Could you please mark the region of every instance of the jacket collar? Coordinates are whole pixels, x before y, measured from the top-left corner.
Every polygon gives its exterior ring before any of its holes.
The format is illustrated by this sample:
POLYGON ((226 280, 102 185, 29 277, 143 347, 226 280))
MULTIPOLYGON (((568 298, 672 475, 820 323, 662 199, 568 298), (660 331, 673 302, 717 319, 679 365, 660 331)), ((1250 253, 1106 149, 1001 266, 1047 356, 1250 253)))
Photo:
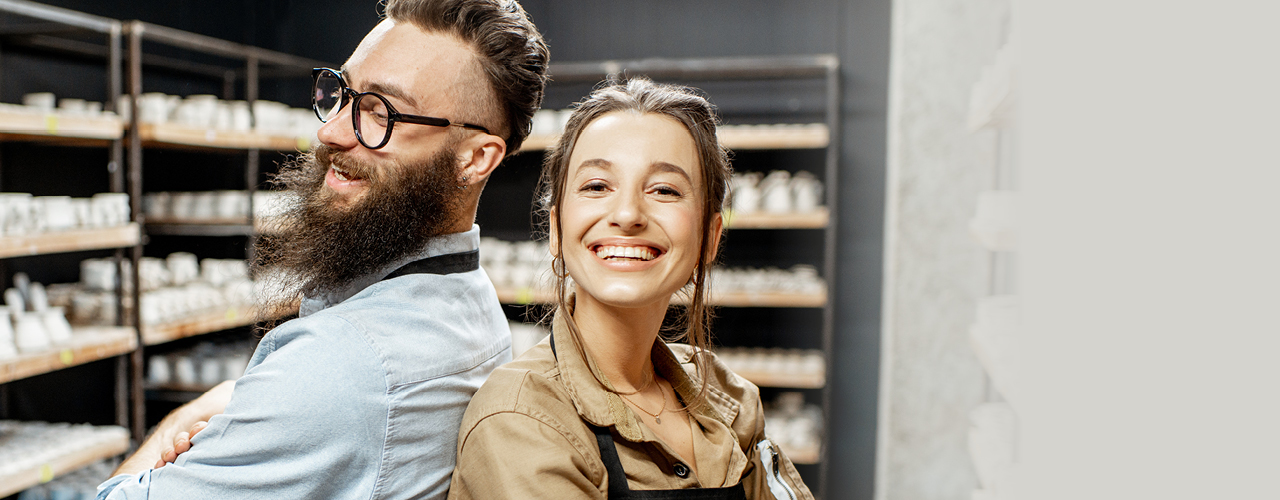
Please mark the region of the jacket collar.
POLYGON ((472 251, 478 249, 480 240, 478 225, 473 224, 470 230, 464 232, 441 235, 429 238, 425 241, 421 250, 391 262, 372 273, 359 277, 347 286, 335 291, 315 296, 304 297, 301 302, 299 316, 304 317, 341 303, 368 287, 380 281, 394 271, 411 262, 435 256, 472 251))
MULTIPOLYGON (((578 338, 571 332, 564 313, 556 312, 552 326, 556 364, 561 377, 580 416, 593 425, 601 427, 615 426, 622 438, 637 443, 644 440, 643 425, 618 394, 610 382, 600 371, 595 361, 585 349, 581 349, 578 338)), ((688 364, 692 370, 691 356, 682 356, 679 360, 662 338, 656 338, 651 350, 651 358, 657 373, 670 382, 684 403, 692 402, 699 389, 700 380, 681 365, 688 364)), ((717 420, 729 426, 739 410, 731 399, 709 386, 707 402, 697 408, 696 415, 717 420)), ((567 301, 571 312, 574 305, 574 297, 571 293, 567 301)))

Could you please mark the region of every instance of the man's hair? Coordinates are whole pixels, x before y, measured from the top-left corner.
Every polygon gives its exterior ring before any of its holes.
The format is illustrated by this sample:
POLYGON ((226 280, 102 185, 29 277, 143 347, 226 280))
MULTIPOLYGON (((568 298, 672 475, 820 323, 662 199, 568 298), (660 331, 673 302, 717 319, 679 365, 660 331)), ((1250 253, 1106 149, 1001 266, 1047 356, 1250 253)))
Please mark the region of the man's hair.
POLYGON ((545 41, 521 6, 515 0, 385 0, 385 15, 394 21, 407 22, 428 31, 453 34, 474 47, 496 98, 497 109, 486 109, 485 116, 501 116, 504 120, 492 132, 505 135, 508 156, 517 152, 530 131, 533 114, 539 109, 543 98, 549 54, 545 41))

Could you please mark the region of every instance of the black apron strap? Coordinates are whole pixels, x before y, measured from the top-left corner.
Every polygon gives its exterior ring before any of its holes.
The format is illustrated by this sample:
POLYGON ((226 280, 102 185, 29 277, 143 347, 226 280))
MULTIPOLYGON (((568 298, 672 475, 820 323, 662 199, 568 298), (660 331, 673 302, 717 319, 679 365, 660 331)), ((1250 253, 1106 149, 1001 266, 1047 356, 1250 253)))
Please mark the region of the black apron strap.
POLYGON ((612 435, 608 428, 600 427, 588 424, 596 437, 602 461, 608 474, 609 490, 608 498, 628 498, 630 491, 624 470, 621 464, 612 435))
POLYGON ((410 274, 432 274, 443 275, 473 271, 479 269, 479 250, 473 250, 467 252, 448 254, 431 257, 411 262, 388 274, 383 280, 387 280, 410 274))
POLYGON ((602 461, 608 474, 609 489, 608 498, 612 500, 746 500, 745 489, 740 482, 730 487, 657 490, 630 490, 623 467, 621 464, 613 437, 608 428, 595 426, 588 423, 597 441, 602 461))

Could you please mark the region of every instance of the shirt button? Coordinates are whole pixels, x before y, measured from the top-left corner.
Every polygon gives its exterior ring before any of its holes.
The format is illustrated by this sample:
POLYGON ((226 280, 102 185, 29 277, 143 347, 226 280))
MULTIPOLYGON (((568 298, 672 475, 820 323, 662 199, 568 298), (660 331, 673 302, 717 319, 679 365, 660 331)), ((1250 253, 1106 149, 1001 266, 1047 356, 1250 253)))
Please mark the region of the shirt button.
POLYGON ((681 463, 677 463, 673 465, 673 470, 676 475, 681 478, 687 478, 689 474, 689 470, 688 467, 681 463))

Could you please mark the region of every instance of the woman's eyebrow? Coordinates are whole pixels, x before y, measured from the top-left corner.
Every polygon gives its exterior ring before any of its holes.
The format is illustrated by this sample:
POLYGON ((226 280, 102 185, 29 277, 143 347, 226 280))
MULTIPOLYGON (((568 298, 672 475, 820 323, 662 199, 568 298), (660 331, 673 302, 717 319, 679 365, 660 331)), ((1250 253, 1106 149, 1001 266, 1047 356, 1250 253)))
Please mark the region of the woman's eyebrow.
POLYGON ((684 177, 686 181, 692 183, 692 180, 686 171, 682 168, 676 165, 667 162, 659 161, 651 164, 650 168, 651 172, 667 172, 676 173, 684 177))

